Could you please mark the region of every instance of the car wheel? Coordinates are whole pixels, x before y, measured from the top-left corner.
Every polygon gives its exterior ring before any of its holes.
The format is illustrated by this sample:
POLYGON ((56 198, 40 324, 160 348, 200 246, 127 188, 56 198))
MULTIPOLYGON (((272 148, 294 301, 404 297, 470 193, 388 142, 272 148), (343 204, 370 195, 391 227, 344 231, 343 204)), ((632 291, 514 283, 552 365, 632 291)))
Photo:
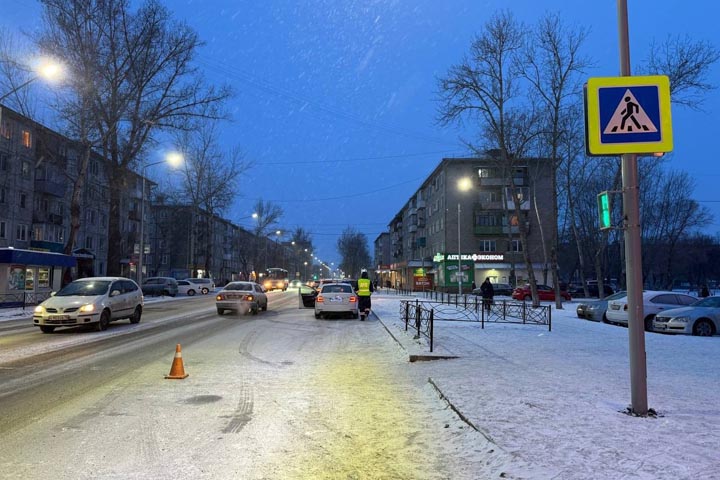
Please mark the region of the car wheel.
POLYGON ((251 308, 251 312, 253 315, 257 315, 259 308, 258 309, 258 304, 253 304, 251 308))
POLYGON ((601 319, 601 323, 608 324, 609 322, 605 314, 603 312, 603 315, 601 319))
POLYGON ((654 315, 648 315, 644 320, 644 328, 646 332, 652 332, 654 331, 653 327, 654 315))
POLYGON ((56 327, 52 326, 41 325, 40 328, 43 334, 44 333, 48 333, 46 334, 53 333, 55 329, 55 328, 56 327))
POLYGON ((130 323, 132 324, 136 324, 140 322, 142 313, 142 309, 140 305, 136 306, 135 310, 133 314, 130 318, 130 323))
POLYGON ((705 319, 702 319, 697 321, 694 325, 692 334, 696 336, 711 336, 715 333, 714 325, 709 321, 705 319))
POLYGON ((209 293, 209 289, 207 288, 202 288, 201 291, 202 294, 207 294, 209 293))
POLYGON ((224 313, 224 309, 218 308, 217 307, 217 311, 218 315, 223 315, 224 313))
POLYGON ((353 313, 353 318, 355 319, 359 319, 360 317, 360 315, 359 310, 353 313))
POLYGON ((268 302, 266 301, 262 306, 262 308, 261 306, 262 311, 267 311, 268 307, 268 302))
POLYGON ((321 314, 316 312, 314 315, 315 319, 319 319, 321 318, 321 314))
POLYGON ((187 291, 187 295, 190 296, 194 296, 196 292, 194 291, 196 290, 191 289, 187 291))
POLYGON ((108 327, 110 320, 110 314, 108 310, 104 310, 101 314, 100 318, 97 324, 96 325, 96 330, 99 331, 105 331, 108 327))

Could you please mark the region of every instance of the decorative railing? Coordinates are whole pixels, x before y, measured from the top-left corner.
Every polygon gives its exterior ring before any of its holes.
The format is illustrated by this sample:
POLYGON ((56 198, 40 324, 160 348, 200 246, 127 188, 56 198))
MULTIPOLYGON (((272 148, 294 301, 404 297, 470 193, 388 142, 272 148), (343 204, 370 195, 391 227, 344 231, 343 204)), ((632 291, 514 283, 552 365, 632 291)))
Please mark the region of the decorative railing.
POLYGON ((50 292, 19 292, 17 293, 12 293, 0 294, 0 308, 14 308, 32 306, 40 303, 50 297, 50 292))

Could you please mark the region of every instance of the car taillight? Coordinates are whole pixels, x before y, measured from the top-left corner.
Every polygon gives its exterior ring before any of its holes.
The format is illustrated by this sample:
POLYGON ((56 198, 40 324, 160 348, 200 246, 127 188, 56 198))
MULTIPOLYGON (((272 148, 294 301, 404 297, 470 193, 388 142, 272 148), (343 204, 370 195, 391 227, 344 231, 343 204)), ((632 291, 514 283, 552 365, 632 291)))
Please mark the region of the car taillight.
POLYGON ((623 308, 624 311, 627 311, 628 307, 628 304, 625 304, 623 308))
POLYGON ((324 297, 323 299, 322 295, 318 295, 316 298, 316 303, 323 303, 324 301, 324 297))
POLYGON ((352 295, 349 299, 350 304, 351 303, 353 303, 357 302, 357 297, 353 296, 352 295))

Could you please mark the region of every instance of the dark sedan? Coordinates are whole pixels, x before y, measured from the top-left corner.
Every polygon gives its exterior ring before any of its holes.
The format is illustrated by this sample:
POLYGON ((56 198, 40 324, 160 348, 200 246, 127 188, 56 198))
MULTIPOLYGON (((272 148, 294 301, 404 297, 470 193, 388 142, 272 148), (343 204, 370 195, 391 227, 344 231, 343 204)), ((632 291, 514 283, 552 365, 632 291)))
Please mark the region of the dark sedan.
MULTIPOLYGON (((511 296, 513 291, 513 287, 511 285, 503 283, 493 283, 494 295, 499 296, 511 296)), ((481 288, 475 288, 471 293, 477 296, 482 296, 481 288)))

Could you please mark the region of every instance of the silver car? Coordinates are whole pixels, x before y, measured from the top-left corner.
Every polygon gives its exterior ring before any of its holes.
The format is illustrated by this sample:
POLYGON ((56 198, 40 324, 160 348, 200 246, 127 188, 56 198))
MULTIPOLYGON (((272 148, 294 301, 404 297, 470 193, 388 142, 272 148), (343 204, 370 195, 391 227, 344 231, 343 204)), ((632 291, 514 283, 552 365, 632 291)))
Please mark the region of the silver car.
POLYGON ((257 314, 259 310, 267 311, 268 305, 268 298, 262 286, 253 282, 240 281, 228 283, 216 296, 216 303, 217 313, 221 315, 228 311, 239 313, 248 313, 257 314))
POLYGON ((684 334, 689 334, 699 336, 711 336, 717 334, 720 330, 720 297, 715 296, 702 299, 690 306, 667 310, 656 315, 653 324, 654 331, 660 332, 684 334))
POLYGON ((358 309, 358 298, 351 284, 347 283, 324 283, 320 288, 315 300, 314 309, 315 307, 315 318, 318 319, 333 314, 344 315, 348 315, 352 318, 359 318, 358 309))
MULTIPOLYGON (((688 306, 697 302, 697 298, 689 295, 668 291, 643 291, 643 299, 644 329, 651 332, 653 328, 653 321, 656 315, 664 311, 684 306, 688 306)), ((606 313, 606 317, 609 323, 615 323, 626 326, 628 325, 628 311, 627 297, 609 301, 606 313)))
POLYGON ((584 300, 579 303, 576 310, 578 317, 598 322, 607 323, 606 312, 608 308, 608 302, 614 300, 625 298, 627 296, 627 292, 621 291, 608 296, 603 299, 595 300, 584 300))
POLYGON ((76 280, 66 286, 36 307, 33 314, 33 322, 44 333, 52 333, 56 327, 67 327, 83 325, 94 325, 98 331, 106 330, 110 322, 118 319, 127 318, 134 324, 140 322, 143 308, 143 295, 141 290, 133 280, 120 277, 91 277, 76 280))

